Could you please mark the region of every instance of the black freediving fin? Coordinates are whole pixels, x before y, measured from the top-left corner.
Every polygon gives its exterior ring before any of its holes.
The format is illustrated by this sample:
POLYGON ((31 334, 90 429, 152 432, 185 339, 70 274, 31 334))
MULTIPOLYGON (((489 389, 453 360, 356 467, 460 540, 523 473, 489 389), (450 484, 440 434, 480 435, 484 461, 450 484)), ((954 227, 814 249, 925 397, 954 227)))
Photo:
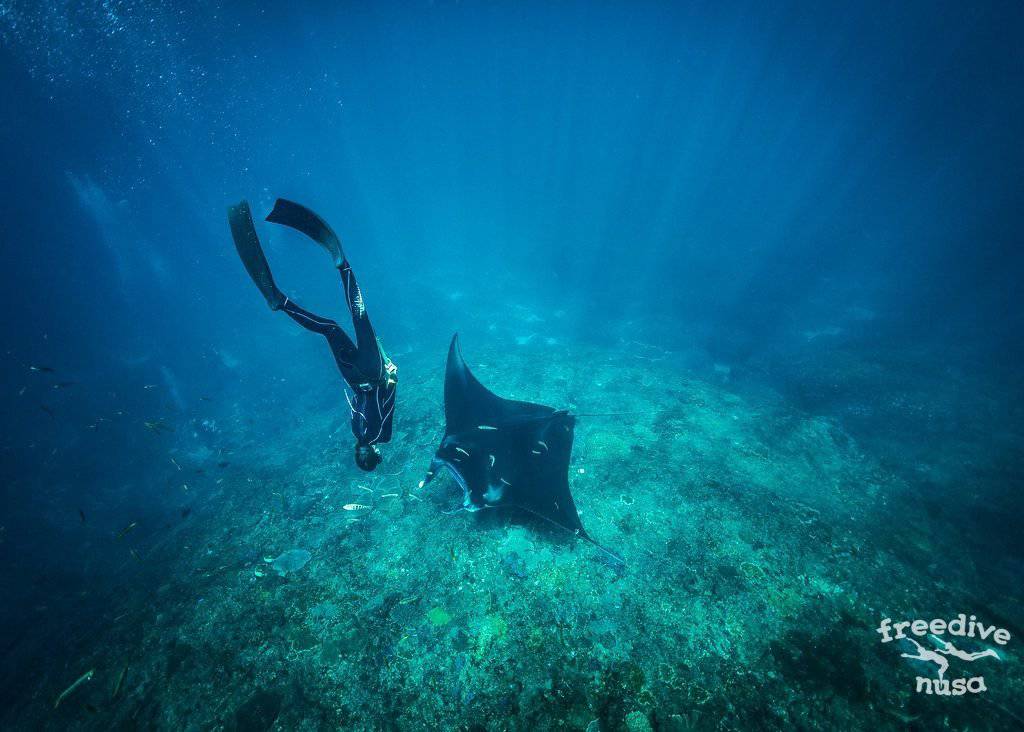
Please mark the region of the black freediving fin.
POLYGON ((306 207, 285 199, 277 199, 274 208, 266 218, 267 221, 291 227, 311 238, 329 252, 336 267, 341 267, 344 261, 344 255, 340 240, 327 223, 315 213, 306 207))
POLYGON ((237 252, 251 278, 265 298, 272 310, 277 310, 282 307, 286 299, 283 293, 277 288, 254 227, 248 202, 244 200, 237 205, 228 208, 228 219, 237 252))

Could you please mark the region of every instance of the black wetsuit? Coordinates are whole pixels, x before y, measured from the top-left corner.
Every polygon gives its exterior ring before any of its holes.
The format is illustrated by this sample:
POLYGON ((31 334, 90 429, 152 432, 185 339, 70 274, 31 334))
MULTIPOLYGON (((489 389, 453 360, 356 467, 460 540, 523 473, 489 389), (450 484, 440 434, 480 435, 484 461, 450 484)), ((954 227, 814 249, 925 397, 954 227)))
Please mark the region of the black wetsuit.
POLYGON ((228 218, 237 251, 250 276, 273 310, 283 310, 298 324, 325 337, 343 377, 353 392, 345 395, 351 410, 351 428, 359 446, 370 446, 391 440, 395 400, 397 370, 379 344, 367 314, 361 292, 337 236, 318 215, 301 205, 279 198, 266 220, 293 228, 311 238, 329 252, 340 274, 356 337, 355 343, 335 321, 318 316, 300 307, 277 288, 257 235, 248 204, 245 200, 228 209, 228 218))
POLYGON ((371 445, 390 442, 396 395, 396 369, 381 348, 366 312, 361 293, 349 263, 345 259, 339 269, 356 337, 355 343, 335 321, 318 316, 302 308, 286 296, 281 309, 302 327, 322 335, 326 338, 339 369, 352 392, 346 396, 351 412, 351 429, 359 445, 371 445))

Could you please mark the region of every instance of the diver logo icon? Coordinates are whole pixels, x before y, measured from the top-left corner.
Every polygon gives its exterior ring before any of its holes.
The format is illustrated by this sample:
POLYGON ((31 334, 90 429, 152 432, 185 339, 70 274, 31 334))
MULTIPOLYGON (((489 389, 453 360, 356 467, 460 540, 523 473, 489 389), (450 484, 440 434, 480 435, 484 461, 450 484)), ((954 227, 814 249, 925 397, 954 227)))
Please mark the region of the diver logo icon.
POLYGON ((984 677, 977 676, 948 679, 946 674, 950 667, 950 657, 970 663, 986 657, 1002 660, 998 652, 990 647, 977 651, 965 651, 942 637, 946 634, 957 637, 977 639, 983 642, 989 640, 1004 647, 1012 637, 1008 630, 979 622, 974 614, 969 618, 962 612, 949 622, 943 619, 903 621, 895 623, 889 618, 883 619, 876 630, 881 636, 881 643, 888 643, 898 639, 908 641, 916 649, 914 653, 901 652, 901 657, 915 661, 924 661, 935 665, 937 678, 917 676, 914 690, 920 693, 950 696, 957 696, 969 693, 980 693, 987 690, 984 677), (927 647, 912 636, 922 637, 927 636, 933 647, 927 647), (910 636, 905 633, 909 628, 910 636))

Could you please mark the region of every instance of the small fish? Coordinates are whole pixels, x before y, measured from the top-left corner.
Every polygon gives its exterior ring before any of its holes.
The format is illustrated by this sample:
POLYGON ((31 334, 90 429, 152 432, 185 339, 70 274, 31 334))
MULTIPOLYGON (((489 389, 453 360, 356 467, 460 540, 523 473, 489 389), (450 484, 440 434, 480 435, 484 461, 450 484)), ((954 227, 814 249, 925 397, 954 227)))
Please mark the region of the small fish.
POLYGON ((86 521, 86 517, 83 510, 79 507, 77 510, 80 517, 80 520, 83 525, 86 521))
POLYGON ((545 449, 543 450, 547 450, 549 449, 547 444, 543 441, 538 441, 538 443, 536 443, 545 449))
POLYGON ((386 494, 382 494, 380 497, 381 498, 394 497, 398 497, 399 494, 395 493, 390 493, 386 494))
POLYGON ((23 386, 19 391, 18 394, 19 397, 24 395, 25 392, 27 388, 23 386))
POLYGON ((362 504, 356 503, 349 503, 342 506, 343 510, 350 511, 361 510, 365 510, 371 508, 370 506, 362 504))
POLYGON ((143 561, 137 551, 133 548, 129 548, 130 556, 131 554, 132 558, 139 562, 143 561))
POLYGON ((211 401, 212 399, 211 397, 204 395, 202 395, 199 397, 201 401, 211 401))
POLYGON ((62 382, 58 382, 52 385, 54 389, 61 389, 76 385, 78 383, 74 381, 66 381, 62 382))
POLYGON ((144 426, 155 433, 160 434, 164 432, 174 432, 174 428, 169 426, 162 420, 158 420, 156 421, 148 421, 144 422, 144 426))
POLYGON ((56 700, 54 706, 54 710, 58 707, 64 699, 82 684, 91 680, 94 674, 94 669, 90 669, 80 677, 60 694, 56 700))
POLYGON ((50 408, 45 405, 40 405, 40 409, 47 414, 52 418, 56 418, 55 412, 50 408))
POLYGON ((229 466, 230 465, 230 461, 221 461, 216 465, 220 468, 225 468, 229 466))
POLYGON ((183 470, 182 469, 181 467, 174 458, 175 457, 169 457, 170 460, 179 471, 183 470))
POLYGON ((455 449, 456 451, 461 453, 467 456, 467 458, 470 454, 469 452, 460 447, 456 446, 455 449))
POLYGON ((489 457, 490 467, 494 467, 495 463, 496 460, 494 455, 489 455, 489 457))
POLYGON ((477 429, 479 430, 490 431, 497 431, 498 429, 497 427, 488 425, 478 425, 477 429))
POLYGON ((143 386, 143 389, 148 390, 158 387, 157 386, 156 384, 148 384, 143 386))
POLYGON ((134 530, 137 526, 137 522, 133 521, 122 529, 116 536, 117 540, 121 539, 134 530))
POLYGON ((30 365, 29 370, 34 372, 49 373, 54 373, 54 369, 48 366, 30 365))

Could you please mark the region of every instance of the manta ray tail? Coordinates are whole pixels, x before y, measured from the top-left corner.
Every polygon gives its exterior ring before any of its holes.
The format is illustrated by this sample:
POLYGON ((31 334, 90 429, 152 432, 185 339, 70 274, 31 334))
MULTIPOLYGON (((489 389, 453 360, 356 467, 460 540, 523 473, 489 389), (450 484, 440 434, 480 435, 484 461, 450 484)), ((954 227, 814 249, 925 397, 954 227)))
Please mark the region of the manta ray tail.
POLYGON ((547 522, 560 529, 591 544, 616 562, 624 566, 626 561, 620 556, 595 540, 587 533, 583 529, 574 530, 560 524, 549 517, 525 507, 521 506, 513 506, 527 512, 532 515, 542 519, 547 522))
POLYGON ((639 411, 634 411, 632 412, 622 412, 600 413, 574 413, 573 417, 585 417, 589 418, 604 417, 634 416, 643 414, 647 414, 647 412, 639 411))
POLYGON ((625 566, 625 560, 614 552, 596 541, 587 535, 582 537, 587 541, 620 565, 625 566))

